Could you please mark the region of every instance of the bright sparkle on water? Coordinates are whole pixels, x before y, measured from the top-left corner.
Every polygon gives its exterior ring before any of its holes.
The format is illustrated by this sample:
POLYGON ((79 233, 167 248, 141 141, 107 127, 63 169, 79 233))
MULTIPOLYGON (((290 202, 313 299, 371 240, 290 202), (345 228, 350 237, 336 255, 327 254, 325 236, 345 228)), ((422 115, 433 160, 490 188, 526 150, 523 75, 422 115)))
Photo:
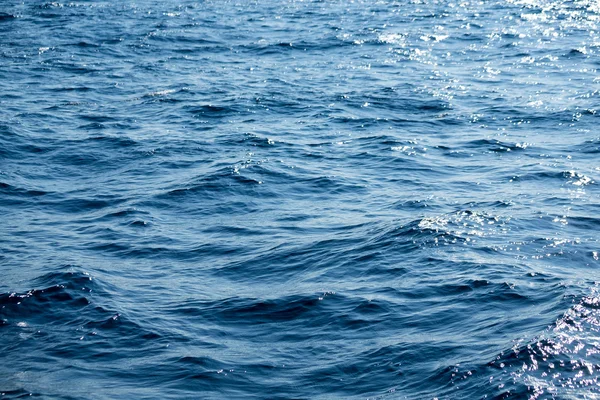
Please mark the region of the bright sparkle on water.
POLYGON ((575 0, 409 1, 230 1, 144 0, 126 3, 99 0, 58 2, 6 0, 0 4, 0 233, 0 355, 0 397, 83 398, 440 398, 595 398, 599 392, 598 260, 600 141, 598 126, 600 3, 575 0))

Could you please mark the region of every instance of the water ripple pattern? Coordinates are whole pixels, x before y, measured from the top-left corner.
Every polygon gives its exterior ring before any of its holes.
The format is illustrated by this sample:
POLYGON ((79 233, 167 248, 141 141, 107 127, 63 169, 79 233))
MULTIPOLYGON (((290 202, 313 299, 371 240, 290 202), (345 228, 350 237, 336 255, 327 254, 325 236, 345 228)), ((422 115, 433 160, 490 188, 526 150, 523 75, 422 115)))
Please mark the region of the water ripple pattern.
POLYGON ((600 7, 595 0, 324 0, 168 0, 47 2, 43 0, 3 0, 0 8, 0 398, 96 399, 119 398, 154 399, 578 399, 600 397, 600 240, 600 7))

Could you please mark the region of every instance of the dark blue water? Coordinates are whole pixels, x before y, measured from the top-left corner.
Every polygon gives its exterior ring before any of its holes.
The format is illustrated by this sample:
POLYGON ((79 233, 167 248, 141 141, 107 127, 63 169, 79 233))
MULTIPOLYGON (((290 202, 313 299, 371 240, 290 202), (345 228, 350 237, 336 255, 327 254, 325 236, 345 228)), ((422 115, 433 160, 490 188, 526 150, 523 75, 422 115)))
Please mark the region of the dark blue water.
POLYGON ((598 398, 600 394, 600 188, 600 8, 594 0, 387 1, 283 0, 236 1, 140 0, 136 2, 81 0, 65 3, 31 0, 4 0, 0 5, 0 389, 2 398, 96 399, 119 398, 154 399, 359 399, 598 398))

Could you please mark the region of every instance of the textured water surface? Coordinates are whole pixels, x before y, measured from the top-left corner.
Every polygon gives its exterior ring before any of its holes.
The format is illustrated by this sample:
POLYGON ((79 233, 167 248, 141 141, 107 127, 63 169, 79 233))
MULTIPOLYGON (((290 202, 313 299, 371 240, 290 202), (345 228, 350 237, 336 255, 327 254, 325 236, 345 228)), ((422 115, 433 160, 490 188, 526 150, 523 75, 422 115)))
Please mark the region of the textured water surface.
POLYGON ((600 156, 600 7, 595 0, 542 0, 438 1, 316 0, 203 1, 171 0, 46 2, 35 0, 4 0, 0 10, 0 397, 75 399, 133 398, 358 399, 597 398, 600 394, 600 261, 600 156))

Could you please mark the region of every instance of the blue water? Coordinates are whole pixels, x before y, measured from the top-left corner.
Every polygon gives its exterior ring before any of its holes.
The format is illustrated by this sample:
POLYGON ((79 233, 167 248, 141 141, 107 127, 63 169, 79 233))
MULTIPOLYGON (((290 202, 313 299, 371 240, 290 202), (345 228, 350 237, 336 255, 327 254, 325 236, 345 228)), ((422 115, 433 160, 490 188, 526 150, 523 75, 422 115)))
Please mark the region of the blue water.
POLYGON ((0 8, 0 398, 122 399, 406 399, 579 399, 600 397, 600 188, 600 8, 594 0, 387 1, 369 0, 205 0, 73 1, 3 0, 0 8))

